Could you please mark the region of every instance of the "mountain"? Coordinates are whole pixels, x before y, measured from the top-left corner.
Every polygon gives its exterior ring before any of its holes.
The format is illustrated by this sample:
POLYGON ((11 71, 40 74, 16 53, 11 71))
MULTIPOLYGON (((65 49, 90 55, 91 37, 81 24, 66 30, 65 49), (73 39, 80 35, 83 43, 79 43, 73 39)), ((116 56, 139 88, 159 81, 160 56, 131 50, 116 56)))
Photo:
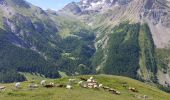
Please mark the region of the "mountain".
POLYGON ((8 82, 23 81, 27 79, 19 73, 22 72, 27 72, 31 73, 40 74, 45 77, 56 78, 60 77, 58 72, 60 71, 64 72, 69 75, 77 74, 81 73, 83 74, 92 73, 90 62, 91 62, 89 58, 92 56, 95 51, 93 44, 93 40, 95 39, 94 32, 85 27, 82 23, 67 19, 65 23, 64 16, 60 16, 53 11, 49 10, 45 11, 40 8, 33 5, 23 0, 0 0, 0 13, 1 11, 0 20, 0 51, 0 72, 1 76, 0 78, 0 82, 8 82))
POLYGON ((169 54, 169 43, 170 39, 169 35, 170 27, 169 17, 170 13, 169 12, 170 8, 169 6, 170 0, 82 0, 77 3, 74 2, 69 4, 59 11, 59 13, 76 18, 85 23, 89 26, 94 30, 96 34, 96 38, 95 43, 96 51, 93 58, 93 65, 98 73, 115 74, 128 76, 139 79, 159 83, 165 85, 169 84, 169 61, 170 63, 169 54))
POLYGON ((27 78, 21 73, 25 73, 39 74, 43 77, 54 78, 60 78, 62 73, 69 75, 96 74, 107 74, 127 76, 136 79, 147 82, 159 83, 165 86, 170 86, 170 71, 169 73, 170 65, 170 49, 169 45, 170 37, 169 33, 170 29, 170 6, 170 0, 82 0, 79 2, 71 2, 62 9, 57 12, 49 9, 47 10, 43 10, 23 0, 0 0, 0 78, 0 82, 8 82, 23 81, 27 78))

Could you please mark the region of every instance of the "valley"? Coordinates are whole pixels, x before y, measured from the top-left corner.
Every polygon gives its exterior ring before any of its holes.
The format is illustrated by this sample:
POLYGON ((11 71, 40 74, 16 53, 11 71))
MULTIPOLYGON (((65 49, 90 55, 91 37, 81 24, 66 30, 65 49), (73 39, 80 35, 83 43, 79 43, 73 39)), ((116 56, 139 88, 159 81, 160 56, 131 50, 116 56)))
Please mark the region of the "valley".
POLYGON ((51 78, 53 79, 62 77, 62 75, 68 76, 87 75, 96 75, 100 74, 117 75, 132 78, 143 82, 157 85, 163 90, 169 93, 170 79, 170 47, 169 43, 170 39, 170 24, 169 19, 170 13, 169 0, 82 0, 79 2, 72 2, 68 4, 62 9, 58 11, 49 10, 44 10, 24 0, 0 0, 0 79, 0 83, 9 83, 28 80, 24 73, 35 74, 42 76, 47 79, 51 78))

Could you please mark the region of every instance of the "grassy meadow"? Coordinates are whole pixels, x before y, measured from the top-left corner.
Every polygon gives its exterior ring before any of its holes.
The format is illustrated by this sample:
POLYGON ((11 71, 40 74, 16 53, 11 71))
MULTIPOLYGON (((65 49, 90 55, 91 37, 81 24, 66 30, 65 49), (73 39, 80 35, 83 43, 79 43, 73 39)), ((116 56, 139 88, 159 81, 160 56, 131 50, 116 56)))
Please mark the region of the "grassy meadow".
MULTIPOLYGON (((74 88, 70 90, 68 89, 56 87, 52 88, 47 88, 49 89, 40 86, 40 84, 38 88, 34 89, 27 88, 30 83, 31 85, 31 81, 23 82, 21 84, 22 88, 20 89, 15 89, 14 84, 15 86, 15 83, 7 84, 0 84, 7 87, 8 88, 4 91, 1 91, 0 94, 0 100, 169 100, 170 96, 170 94, 164 93, 166 92, 161 91, 157 88, 148 84, 144 83, 125 77, 118 76, 100 75, 96 75, 98 76, 94 76, 94 77, 97 81, 105 86, 107 86, 117 90, 118 91, 122 92, 121 93, 120 95, 113 94, 100 88, 101 89, 88 89, 79 87, 77 84, 74 84, 74 88), (129 91, 128 88, 126 88, 121 85, 126 83, 127 87, 132 87, 136 88, 139 92, 137 93, 129 91), (143 97, 146 96, 146 98, 143 97)), ((78 76, 76 77, 67 77, 59 79, 49 80, 47 80, 47 84, 49 82, 53 82, 56 84, 67 84, 69 78, 73 78, 77 79, 78 82, 80 78, 80 77, 87 78, 91 77, 89 76, 78 76)), ((41 82, 38 80, 34 82, 38 84, 41 82)))

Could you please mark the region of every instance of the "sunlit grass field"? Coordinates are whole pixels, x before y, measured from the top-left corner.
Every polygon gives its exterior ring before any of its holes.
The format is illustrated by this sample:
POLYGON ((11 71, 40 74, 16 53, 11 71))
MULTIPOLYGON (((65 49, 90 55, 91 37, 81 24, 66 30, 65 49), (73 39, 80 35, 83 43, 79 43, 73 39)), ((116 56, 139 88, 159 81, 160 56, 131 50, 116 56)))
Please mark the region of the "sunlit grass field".
MULTIPOLYGON (((79 84, 74 84, 74 88, 69 90, 70 89, 56 87, 52 88, 45 88, 39 85, 39 87, 35 89, 32 89, 28 88, 28 85, 31 84, 31 81, 21 83, 22 88, 20 89, 15 89, 14 84, 15 86, 15 83, 9 84, 0 84, 7 87, 7 89, 6 90, 1 92, 0 95, 0 100, 169 100, 170 96, 170 94, 164 93, 166 92, 161 91, 155 87, 129 78, 118 76, 98 75, 96 76, 93 77, 97 80, 97 81, 105 86, 107 86, 117 90, 118 91, 122 92, 121 93, 120 95, 113 94, 100 88, 101 89, 92 89, 82 88, 77 85, 79 84), (132 87, 136 88, 139 92, 137 93, 129 91, 128 88, 123 87, 122 84, 127 84, 128 87, 132 87), (144 98, 145 95, 148 98, 144 98)), ((47 84, 49 82, 53 82, 56 84, 67 84, 69 78, 74 78, 78 80, 79 82, 80 77, 87 78, 91 77, 89 76, 79 76, 75 77, 67 77, 59 79, 49 80, 47 80, 47 84)), ((38 80, 34 82, 38 84, 41 82, 38 80)))

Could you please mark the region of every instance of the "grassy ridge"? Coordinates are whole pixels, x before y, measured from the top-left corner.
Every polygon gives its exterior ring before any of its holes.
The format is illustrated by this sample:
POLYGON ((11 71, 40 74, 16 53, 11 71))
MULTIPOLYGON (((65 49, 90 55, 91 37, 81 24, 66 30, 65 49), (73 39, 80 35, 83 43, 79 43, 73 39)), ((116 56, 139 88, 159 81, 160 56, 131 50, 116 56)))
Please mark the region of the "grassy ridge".
MULTIPOLYGON (((105 91, 101 89, 97 90, 93 89, 86 89, 78 87, 76 84, 72 90, 68 90, 64 88, 57 88, 48 89, 41 87, 40 87, 37 89, 32 90, 28 89, 28 84, 30 84, 30 82, 23 82, 22 85, 23 89, 19 90, 12 90, 10 89, 14 89, 13 84, 2 84, 6 86, 7 86, 7 90, 3 92, 0 93, 0 96, 1 100, 12 100, 10 99, 17 100, 42 100, 87 100, 132 100, 144 100, 142 97, 142 96, 147 95, 148 98, 145 100, 169 100, 170 95, 166 93, 161 91, 154 87, 140 82, 129 78, 118 76, 98 75, 99 76, 94 76, 96 80, 106 86, 108 86, 117 90, 121 92, 121 95, 115 95, 105 91), (139 91, 139 93, 135 93, 131 92, 127 89, 123 87, 122 88, 122 84, 126 84, 125 83, 129 86, 137 88, 139 91)), ((58 83, 67 84, 68 80, 68 78, 60 78, 62 79, 53 80, 49 80, 49 82, 52 81, 57 84, 58 83)), ((83 77, 88 78, 91 76, 80 76, 76 77, 71 77, 74 78, 79 79, 79 77, 83 77)), ((39 81, 36 82, 39 83, 39 81)))
POLYGON ((59 33, 62 38, 65 38, 69 36, 74 36, 73 32, 74 33, 78 32, 82 29, 89 29, 91 28, 87 28, 85 24, 82 23, 78 20, 74 18, 68 18, 68 16, 60 15, 55 16, 57 15, 51 15, 53 14, 50 15, 54 22, 58 25, 59 29, 59 33))

